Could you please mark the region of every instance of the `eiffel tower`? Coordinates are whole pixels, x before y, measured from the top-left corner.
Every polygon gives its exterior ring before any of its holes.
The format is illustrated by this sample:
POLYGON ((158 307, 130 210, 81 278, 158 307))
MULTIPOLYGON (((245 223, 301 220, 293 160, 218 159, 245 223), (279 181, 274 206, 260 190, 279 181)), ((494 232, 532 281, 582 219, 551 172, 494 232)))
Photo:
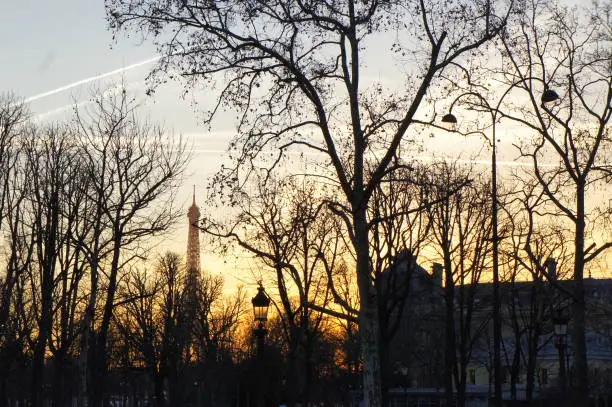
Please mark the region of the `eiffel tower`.
POLYGON ((197 226, 200 216, 200 212, 198 206, 196 205, 195 190, 195 185, 193 186, 193 201, 191 206, 188 211, 189 230, 188 231, 187 256, 186 263, 187 267, 188 279, 192 282, 197 282, 200 278, 200 249, 199 234, 200 232, 197 226))
POLYGON ((195 186, 194 184, 193 199, 192 204, 188 210, 187 216, 189 222, 186 263, 186 271, 184 291, 183 314, 184 319, 181 324, 183 328, 183 336, 182 340, 185 360, 190 361, 197 357, 198 351, 196 344, 196 333, 200 324, 198 317, 201 315, 200 296, 201 282, 199 229, 197 226, 200 216, 200 212, 195 200, 195 186))

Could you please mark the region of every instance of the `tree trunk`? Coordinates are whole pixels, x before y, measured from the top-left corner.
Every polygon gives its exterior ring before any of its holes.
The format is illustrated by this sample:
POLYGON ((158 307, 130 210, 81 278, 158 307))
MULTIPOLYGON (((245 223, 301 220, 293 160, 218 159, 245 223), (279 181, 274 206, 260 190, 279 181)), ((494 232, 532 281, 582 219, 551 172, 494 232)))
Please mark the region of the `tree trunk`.
POLYGON ((64 348, 60 348, 55 356, 54 361, 54 368, 55 372, 53 380, 53 407, 65 407, 65 381, 67 373, 66 370, 66 357, 64 348))
MULTIPOLYGON (((116 227, 114 231, 114 235, 113 252, 106 298, 104 305, 103 315, 99 330, 96 336, 96 355, 95 360, 96 378, 96 397, 98 405, 107 405, 107 389, 108 351, 107 346, 109 329, 114 307, 114 302, 117 285, 117 281, 122 240, 121 241, 122 231, 116 227)), ((118 216, 114 223, 119 224, 118 216)))
MULTIPOLYGON (((519 349, 515 349, 513 355, 510 382, 511 399, 513 402, 517 400, 517 386, 520 373, 520 353, 519 349)), ((520 336, 516 334, 515 340, 518 345, 515 346, 520 346, 520 336)))
POLYGON ((468 360, 467 355, 466 345, 464 339, 462 339, 460 347, 459 365, 460 369, 459 373, 456 387, 457 399, 457 407, 466 407, 466 397, 467 371, 468 360))
MULTIPOLYGON (((38 335, 34 349, 33 363, 32 396, 32 407, 42 407, 44 403, 44 399, 45 395, 43 379, 44 379, 45 359, 46 347, 51 325, 51 312, 50 295, 44 295, 41 304, 42 309, 38 335)), ((48 285, 48 283, 43 282, 43 287, 48 285)))
MULTIPOLYGON (((88 385, 89 379, 94 377, 91 363, 91 350, 93 337, 92 325, 97 301, 98 283, 98 268, 97 251, 92 255, 90 275, 90 295, 89 299, 82 322, 82 327, 80 352, 78 362, 78 406, 86 407, 90 404, 94 407, 95 396, 88 385)), ((96 236, 95 247, 97 247, 99 238, 96 236)))
POLYGON ((1 374, 0 375, 0 407, 9 407, 9 401, 7 392, 6 377, 3 373, 1 374))
POLYGON ((456 342, 455 338, 454 299, 454 283, 451 271, 452 264, 448 247, 444 248, 445 285, 444 289, 445 313, 445 357, 444 382, 446 402, 446 406, 454 406, 454 401, 453 371, 456 365, 456 342))
POLYGON ((573 323, 572 338, 574 349, 574 375, 575 381, 573 385, 574 391, 575 405, 587 405, 589 392, 587 350, 586 346, 585 325, 585 314, 584 273, 584 244, 585 222, 585 192, 584 181, 580 180, 577 183, 577 206, 575 228, 575 247, 574 284, 573 323))
MULTIPOLYGON (((67 268, 60 271, 61 279, 61 285, 60 324, 60 339, 57 351, 55 352, 54 361, 55 376, 53 379, 53 407, 64 407, 66 390, 65 381, 66 383, 67 354, 69 345, 68 341, 69 332, 71 328, 70 323, 70 311, 69 311, 71 296, 68 280, 69 272, 67 268)), ((70 258, 69 248, 65 246, 65 258, 70 258)), ((78 254, 75 258, 75 263, 78 258, 78 254)))
POLYGON ((163 373, 159 372, 154 366, 150 368, 150 372, 153 377, 154 387, 154 407, 166 407, 167 403, 166 404, 166 399, 164 396, 164 379, 162 374, 163 373))
POLYGON ((313 357, 312 346, 313 336, 310 330, 308 307, 305 306, 303 310, 302 322, 302 326, 300 330, 300 336, 303 342, 303 353, 304 357, 303 366, 304 375, 303 386, 303 397, 304 405, 306 406, 310 405, 311 397, 311 387, 313 368, 313 357))
MULTIPOLYGON (((44 252, 42 265, 41 298, 41 310, 40 319, 38 325, 39 333, 34 347, 33 366, 32 395, 32 403, 33 407, 42 407, 45 395, 43 379, 45 367, 45 359, 48 340, 51 332, 53 313, 53 284, 56 256, 55 249, 58 217, 56 209, 51 215, 51 224, 47 230, 48 235, 44 244, 44 252)), ((57 195, 55 195, 55 202, 57 202, 57 195)))
POLYGON ((357 274, 360 298, 359 324, 361 343, 361 350, 364 367, 363 372, 364 406, 369 407, 380 407, 382 403, 381 382, 381 366, 379 352, 379 343, 380 339, 379 330, 378 300, 375 288, 372 281, 371 272, 369 250, 368 232, 365 203, 358 201, 354 212, 355 244, 357 260, 357 274))
POLYGON ((390 386, 390 370, 388 346, 388 342, 381 340, 380 352, 381 374, 381 390, 382 394, 381 399, 381 403, 382 407, 389 407, 389 400, 388 393, 390 386))
MULTIPOLYGON (((93 394, 88 386, 88 379, 93 377, 91 371, 90 360, 93 335, 93 323, 97 301, 99 277, 100 241, 102 226, 102 196, 100 193, 96 202, 96 211, 93 228, 93 241, 89 256, 90 274, 90 291, 87 306, 81 324, 81 340, 79 357, 78 362, 78 390, 77 395, 78 401, 78 405, 82 407, 88 407, 90 401, 94 399, 93 394)), ((101 172, 105 174, 105 163, 101 172)))
MULTIPOLYGON (((526 401, 530 403, 533 399, 535 387, 536 371, 536 362, 539 338, 539 327, 536 325, 530 335, 528 347, 527 363, 526 370, 526 401)), ((535 292, 532 296, 532 301, 535 300, 535 292)))

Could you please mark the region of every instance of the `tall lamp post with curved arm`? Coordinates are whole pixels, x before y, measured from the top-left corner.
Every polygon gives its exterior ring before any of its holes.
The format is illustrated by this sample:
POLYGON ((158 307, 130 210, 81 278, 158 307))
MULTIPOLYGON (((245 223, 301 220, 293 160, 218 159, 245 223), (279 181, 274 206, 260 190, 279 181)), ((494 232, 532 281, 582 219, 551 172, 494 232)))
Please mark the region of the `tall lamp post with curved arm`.
MULTIPOLYGON (((458 122, 457 118, 452 112, 453 107, 456 102, 463 97, 470 96, 477 97, 485 108, 491 115, 492 125, 492 132, 491 139, 486 138, 489 142, 492 150, 491 155, 491 191, 492 231, 493 279, 493 358, 494 384, 494 406, 498 407, 502 407, 502 381, 501 356, 501 310, 499 286, 499 247, 498 214, 497 168, 496 149, 496 125, 498 117, 499 108, 504 98, 516 84, 512 84, 502 96, 494 109, 483 96, 475 92, 467 92, 460 95, 452 101, 449 112, 442 117, 442 122, 455 127, 458 122)), ((541 101, 543 105, 553 102, 559 99, 558 94, 547 86, 541 96, 541 101)))

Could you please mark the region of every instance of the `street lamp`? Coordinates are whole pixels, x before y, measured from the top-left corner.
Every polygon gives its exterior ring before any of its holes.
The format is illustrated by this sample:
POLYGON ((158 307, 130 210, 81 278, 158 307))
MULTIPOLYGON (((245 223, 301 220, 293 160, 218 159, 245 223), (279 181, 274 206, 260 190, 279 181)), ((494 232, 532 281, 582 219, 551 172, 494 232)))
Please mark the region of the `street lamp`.
POLYGON ((547 87, 542 94, 541 99, 542 104, 550 103, 559 100, 560 98, 556 91, 547 87))
POLYGON ((448 113, 442 117, 442 122, 452 125, 453 131, 458 121, 456 117, 451 111, 454 104, 460 97, 469 95, 478 97, 487 108, 491 115, 492 121, 492 137, 489 141, 492 147, 491 170, 492 235, 493 273, 493 351, 494 393, 494 406, 501 406, 502 400, 501 351, 501 317, 499 285, 499 252, 498 245, 499 241, 498 230, 498 210, 497 187, 496 133, 497 109, 492 109, 486 100, 479 93, 469 92, 461 95, 454 101, 448 113))
POLYGON ((267 315, 270 303, 270 299, 266 293, 264 288, 260 281, 258 289, 258 293, 252 298, 252 304, 256 326, 253 331, 254 334, 257 339, 257 351, 259 356, 263 357, 264 338, 268 331, 265 327, 265 323, 267 320, 267 315))
MULTIPOLYGON (((502 382, 501 359, 501 309, 499 287, 499 247, 498 214, 497 171, 496 148, 496 126, 499 109, 504 98, 516 84, 512 84, 503 94, 495 107, 491 106, 488 102, 481 94, 474 92, 467 92, 460 95, 452 102, 448 113, 442 117, 442 122, 449 125, 454 132, 458 121, 456 116, 452 114, 452 108, 457 101, 464 96, 472 96, 478 98, 490 114, 492 122, 492 135, 489 141, 492 149, 491 162, 491 173, 492 233, 493 277, 493 360, 494 382, 494 406, 500 407, 502 404, 502 382)), ((546 87, 541 97, 542 103, 548 103, 559 99, 558 94, 553 90, 546 87)))
POLYGON ((566 365, 565 360, 566 338, 569 319, 569 316, 563 313, 562 309, 557 309, 553 315, 552 318, 554 333, 556 340, 555 346, 557 347, 559 360, 559 378, 562 391, 565 392, 566 388, 566 365))
POLYGON ((265 369, 263 357, 265 336, 268 332, 265 327, 265 323, 267 320, 267 316, 270 303, 270 299, 266 293, 264 288, 261 282, 259 282, 258 292, 252 299, 252 303, 254 315, 255 326, 253 332, 257 342, 257 352, 258 360, 256 364, 258 368, 258 376, 256 380, 257 384, 257 407, 263 407, 265 404, 265 393, 267 386, 265 376, 265 369))
POLYGON ((453 125, 457 124, 457 120, 456 116, 451 113, 446 113, 442 118, 442 122, 447 123, 453 125))

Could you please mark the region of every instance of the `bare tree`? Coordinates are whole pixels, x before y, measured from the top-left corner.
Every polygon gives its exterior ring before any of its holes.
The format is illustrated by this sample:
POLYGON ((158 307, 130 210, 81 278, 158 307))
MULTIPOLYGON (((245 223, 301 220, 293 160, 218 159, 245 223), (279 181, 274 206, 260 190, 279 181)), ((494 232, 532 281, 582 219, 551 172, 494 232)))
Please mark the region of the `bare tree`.
POLYGON ((407 131, 419 123, 418 113, 429 89, 439 85, 438 75, 497 35, 505 24, 510 8, 488 1, 442 1, 396 2, 340 0, 244 1, 233 0, 203 3, 196 1, 167 2, 152 0, 106 0, 110 26, 114 31, 131 30, 153 35, 163 56, 156 70, 161 81, 176 71, 191 84, 223 80, 217 103, 210 111, 207 123, 223 108, 238 110, 238 137, 232 144, 237 150, 236 166, 219 176, 220 184, 235 179, 238 167, 246 169, 241 175, 249 174, 252 166, 264 165, 262 151, 277 147, 278 155, 266 166, 274 167, 289 149, 309 149, 326 157, 329 175, 342 193, 343 201, 339 203, 351 234, 360 294, 359 320, 364 369, 364 393, 366 406, 379 406, 381 402, 378 320, 378 300, 372 280, 367 209, 374 191, 384 177, 396 168, 392 161, 407 131), (380 42, 390 30, 397 34, 397 43, 389 39, 388 58, 395 53, 412 56, 410 67, 402 62, 401 70, 410 70, 406 88, 391 90, 364 82, 367 52, 376 49, 383 52, 380 42))
POLYGON ((114 321, 121 335, 125 353, 132 356, 124 361, 126 370, 142 364, 145 368, 149 379, 153 383, 155 406, 184 404, 195 397, 199 401, 205 395, 205 405, 215 405, 226 401, 226 384, 232 381, 233 364, 232 357, 233 347, 236 343, 235 336, 244 310, 245 298, 243 291, 239 288, 233 296, 223 295, 223 278, 219 276, 214 277, 207 273, 196 280, 191 279, 178 254, 169 252, 158 258, 155 270, 144 268, 127 275, 120 287, 119 305, 114 314, 114 321), (196 313, 191 308, 191 295, 195 287, 196 295, 196 313))
POLYGON ((489 183, 481 178, 470 168, 462 168, 461 164, 440 162, 431 176, 428 197, 435 199, 443 197, 443 201, 430 207, 428 211, 432 221, 431 230, 432 245, 443 265, 444 275, 443 297, 445 308, 444 328, 445 332, 445 364, 444 385, 448 405, 453 404, 455 389, 459 406, 465 405, 465 395, 467 380, 467 369, 479 339, 483 337, 490 318, 485 303, 477 304, 476 295, 483 296, 479 289, 484 273, 490 266, 489 254, 491 250, 490 232, 491 224, 491 203, 487 193, 490 187, 489 183), (466 185, 454 194, 449 192, 457 185, 466 185))
POLYGON ((412 318, 408 310, 409 304, 414 305, 411 300, 416 299, 419 288, 411 285, 413 274, 418 267, 417 259, 426 239, 430 224, 426 209, 430 199, 424 195, 427 191, 421 186, 418 174, 420 170, 405 168, 384 179, 382 183, 375 189, 369 211, 373 275, 379 300, 380 350, 383 397, 383 405, 388 405, 387 391, 391 384, 392 367, 390 361, 391 356, 398 357, 398 352, 392 352, 415 344, 410 342, 409 338, 416 338, 416 329, 412 326, 414 332, 407 332, 404 328, 404 335, 393 341, 401 325, 406 328, 412 324, 412 318))
POLYGON ((55 284, 53 326, 48 347, 53 357, 53 366, 55 370, 53 377, 53 406, 63 406, 71 399, 73 388, 69 385, 76 376, 73 376, 75 370, 72 362, 78 354, 77 344, 81 333, 78 322, 82 315, 82 295, 85 288, 82 284, 88 266, 82 244, 76 238, 81 230, 89 226, 91 213, 86 202, 88 198, 86 192, 89 179, 85 169, 85 161, 73 134, 68 130, 65 135, 71 139, 71 147, 66 158, 69 164, 66 168, 60 191, 61 197, 59 233, 55 284))
POLYGON ((196 346, 197 368, 197 377, 200 384, 196 390, 198 394, 198 401, 204 395, 204 404, 211 407, 216 405, 229 403, 230 394, 227 390, 233 387, 227 385, 235 382, 233 360, 233 352, 237 345, 236 337, 240 324, 243 320, 247 305, 245 291, 239 286, 231 296, 223 293, 224 279, 221 275, 213 275, 209 272, 204 272, 200 280, 197 289, 197 308, 193 329, 193 341, 196 346))
POLYGON ((19 237, 22 226, 21 219, 25 194, 24 182, 27 177, 19 164, 22 157, 20 153, 20 136, 23 136, 28 125, 29 112, 26 106, 13 94, 0 94, 0 227, 6 243, 3 248, 3 255, 6 260, 2 265, 2 271, 0 278, 0 406, 4 407, 8 404, 7 383, 10 373, 21 353, 23 337, 19 336, 21 317, 16 311, 16 299, 19 298, 20 280, 25 270, 33 246, 28 240, 19 237))
MULTIPOLYGON (((534 178, 550 205, 558 211, 574 229, 573 313, 572 340, 575 351, 574 404, 585 404, 589 394, 588 377, 588 363, 585 333, 585 302, 583 278, 585 270, 592 261, 612 246, 611 241, 598 241, 596 215, 590 193, 595 185, 605 185, 612 173, 611 155, 612 141, 609 124, 612 113, 612 87, 609 21, 591 15, 606 15, 601 5, 595 3, 591 10, 566 9, 551 2, 528 2, 525 17, 520 28, 508 29, 502 38, 503 66, 495 74, 502 84, 505 97, 497 116, 529 129, 533 135, 530 139, 518 145, 521 156, 531 161, 534 178)), ((537 256, 529 241, 525 245, 526 253, 536 262, 537 256)))
POLYGON ((551 316, 555 308, 567 297, 566 288, 556 283, 564 278, 560 266, 571 264, 571 253, 568 253, 568 231, 564 226, 553 223, 557 218, 551 215, 550 223, 537 226, 529 224, 542 201, 536 196, 531 195, 534 191, 534 185, 529 186, 518 182, 523 187, 512 194, 519 197, 506 202, 502 207, 506 215, 508 229, 504 233, 507 237, 502 249, 506 274, 504 279, 508 288, 505 292, 507 312, 507 321, 512 335, 504 340, 504 353, 507 367, 509 365, 511 399, 517 400, 517 387, 521 375, 525 372, 525 399, 530 402, 535 398, 537 374, 536 370, 539 351, 547 344, 544 340, 551 329, 551 316), (537 259, 548 259, 535 261, 523 252, 527 238, 537 259), (516 202, 523 206, 517 208, 516 202))
POLYGON ((162 290, 163 279, 147 268, 134 270, 127 275, 124 282, 118 287, 118 298, 120 305, 117 305, 113 316, 114 322, 121 337, 122 344, 129 356, 129 366, 123 366, 128 370, 134 366, 143 366, 147 373, 149 379, 153 384, 153 389, 155 406, 161 407, 165 406, 163 377, 161 373, 161 364, 163 330, 164 326, 157 310, 158 297, 162 290))
MULTIPOLYGON (((21 194, 24 188, 17 188, 17 180, 24 180, 18 175, 19 167, 19 144, 18 137, 23 134, 27 126, 28 112, 27 107, 11 94, 1 94, 0 99, 0 227, 4 229, 18 226, 18 222, 11 222, 11 216, 23 198, 21 194), (7 226, 6 217, 9 217, 7 226)), ((0 326, 6 327, 9 310, 10 299, 17 277, 15 268, 8 266, 2 278, 2 295, 0 299, 0 326)), ((0 329, 0 344, 4 341, 5 329, 0 329)), ((16 250, 10 250, 6 257, 17 256, 16 250)))
POLYGON ((118 94, 106 94, 94 98, 95 108, 87 112, 78 111, 74 124, 54 124, 37 127, 27 121, 27 109, 14 97, 3 97, 0 106, 0 206, 0 223, 5 239, 0 304, 0 343, 2 362, 0 373, 2 403, 6 405, 8 372, 19 365, 24 373, 27 365, 19 360, 20 355, 32 355, 29 401, 38 407, 51 397, 46 384, 53 384, 53 405, 62 407, 73 394, 67 383, 70 379, 72 360, 78 356, 80 363, 80 402, 85 406, 88 393, 94 403, 104 397, 104 374, 108 366, 108 338, 119 276, 129 273, 127 266, 146 252, 142 239, 164 232, 179 214, 172 206, 173 194, 189 157, 181 140, 165 136, 160 129, 137 120, 134 103, 122 92, 118 94), (56 373, 51 380, 44 379, 50 354, 56 373), (86 381, 100 379, 89 383, 100 385, 98 393, 88 392, 86 381), (100 301, 97 294, 106 288, 106 301, 100 301), (91 281, 85 287, 85 276, 91 281), (80 355, 76 346, 80 339, 80 355))
MULTIPOLYGON (((168 401, 173 404, 180 404, 182 395, 180 388, 179 378, 184 365, 184 357, 185 349, 188 345, 188 333, 185 326, 188 322, 183 318, 185 286, 186 277, 178 254, 170 252, 160 258, 157 271, 161 278, 161 297, 159 301, 161 322, 163 327, 160 354, 160 381, 168 380, 168 401)), ((156 395, 159 396, 159 389, 157 389, 156 395)))
POLYGON ((24 221, 34 237, 35 247, 33 258, 28 268, 33 298, 33 306, 37 317, 36 338, 33 348, 32 404, 39 407, 44 403, 43 378, 44 362, 51 341, 56 299, 58 304, 69 305, 69 298, 56 298, 58 275, 71 271, 71 266, 63 270, 58 270, 63 264, 59 261, 62 248, 68 240, 70 221, 66 222, 64 216, 71 211, 66 205, 68 201, 66 193, 82 168, 77 157, 77 147, 72 136, 64 125, 50 125, 41 129, 33 128, 27 135, 23 147, 25 151, 25 159, 23 163, 34 175, 29 184, 27 205, 28 211, 24 221))
POLYGON ((97 218, 91 230, 93 237, 88 249, 91 279, 88 310, 84 320, 85 331, 81 351, 81 386, 84 386, 84 371, 88 370, 96 387, 89 392, 94 406, 105 397, 105 376, 107 368, 107 340, 114 307, 118 278, 127 264, 143 255, 143 243, 145 239, 163 232, 179 218, 180 212, 172 204, 177 184, 189 159, 183 141, 169 136, 159 127, 140 120, 136 115, 137 106, 124 91, 94 97, 94 108, 85 112, 77 110, 75 126, 83 142, 83 151, 87 157, 91 186, 91 198, 95 204, 97 218), (99 299, 102 305, 102 315, 92 337, 92 327, 94 312, 99 299), (95 338, 93 365, 87 366, 86 357, 92 344, 87 341, 95 338), (102 266, 107 279, 103 280, 106 296, 102 299, 97 298, 98 290, 103 286, 100 280, 102 266))
POLYGON ((331 297, 328 282, 328 271, 341 255, 344 245, 336 219, 327 209, 315 183, 297 181, 291 177, 274 184, 268 180, 264 180, 236 201, 237 217, 225 225, 207 219, 201 222, 202 229, 211 236, 224 239, 223 245, 233 242, 260 260, 265 268, 271 272, 278 288, 280 319, 288 349, 289 367, 287 386, 297 390, 287 396, 289 405, 297 403, 308 404, 311 396, 314 368, 314 349, 318 333, 324 320, 320 310, 326 308, 331 297), (293 291, 297 296, 297 300, 293 300, 293 291))

